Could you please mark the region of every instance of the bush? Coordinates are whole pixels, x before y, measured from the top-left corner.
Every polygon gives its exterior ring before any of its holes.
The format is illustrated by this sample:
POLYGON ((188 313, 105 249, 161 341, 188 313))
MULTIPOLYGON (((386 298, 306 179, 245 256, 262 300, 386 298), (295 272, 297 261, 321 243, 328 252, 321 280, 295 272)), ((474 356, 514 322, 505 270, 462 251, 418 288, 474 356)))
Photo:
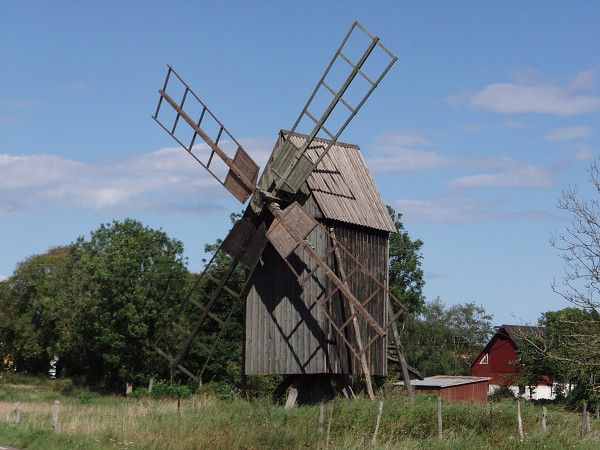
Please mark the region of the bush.
POLYGON ((504 385, 497 387, 489 396, 490 401, 513 400, 516 398, 515 393, 511 390, 509 386, 504 385))
POLYGON ((176 398, 189 397, 194 392, 188 385, 177 382, 170 382, 162 380, 156 380, 153 385, 152 392, 148 392, 147 388, 138 388, 133 391, 132 396, 134 398, 139 398, 150 397, 158 399, 163 398, 176 398))
POLYGON ((210 382, 200 386, 197 391, 200 394, 204 394, 215 397, 221 400, 232 400, 237 397, 236 393, 224 382, 210 382))

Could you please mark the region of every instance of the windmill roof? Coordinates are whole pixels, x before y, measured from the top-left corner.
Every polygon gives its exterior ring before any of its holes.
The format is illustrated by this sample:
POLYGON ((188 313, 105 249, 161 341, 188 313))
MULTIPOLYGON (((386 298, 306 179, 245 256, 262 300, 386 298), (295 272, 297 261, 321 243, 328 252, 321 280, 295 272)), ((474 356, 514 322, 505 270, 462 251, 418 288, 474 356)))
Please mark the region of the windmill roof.
MULTIPOLYGON (((325 217, 331 219, 353 224, 390 232, 397 232, 396 228, 384 203, 357 145, 336 142, 330 149, 310 175, 307 182, 309 188, 325 217)), ((315 138, 306 152, 306 156, 315 161, 319 152, 319 147, 324 148, 329 141, 323 139, 315 138)), ((292 139, 299 148, 306 141, 307 135, 294 134, 292 139)), ((282 135, 290 133, 282 130, 282 135)))

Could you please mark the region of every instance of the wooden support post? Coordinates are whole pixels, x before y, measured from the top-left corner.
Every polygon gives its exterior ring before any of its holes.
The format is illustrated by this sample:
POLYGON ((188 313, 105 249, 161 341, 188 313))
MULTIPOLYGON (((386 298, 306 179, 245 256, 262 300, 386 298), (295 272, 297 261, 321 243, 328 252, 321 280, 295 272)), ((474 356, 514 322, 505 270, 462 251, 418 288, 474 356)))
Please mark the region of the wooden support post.
POLYGON ((151 394, 153 389, 154 380, 154 376, 151 376, 149 380, 148 389, 148 393, 151 394))
POLYGON ((518 425, 518 429, 519 433, 520 441, 524 441, 524 436, 522 420, 521 411, 521 406, 520 399, 517 399, 517 405, 518 425))
POLYGON ((377 438, 380 427, 382 417, 383 409, 383 401, 379 401, 379 405, 377 418, 376 425, 372 439, 372 446, 376 445, 377 438))
MULTIPOLYGON (((395 343, 396 355, 400 364, 402 371, 404 383, 408 396, 411 402, 414 402, 415 396, 413 388, 411 383, 408 369, 408 365, 404 356, 402 349, 402 345, 396 321, 391 324, 392 331, 392 335, 395 343)), ((388 314, 391 318, 393 315, 392 305, 388 296, 388 314)))
POLYGON ((441 392, 438 396, 437 420, 438 424, 438 437, 440 440, 443 439, 443 433, 442 412, 442 401, 441 392))
POLYGON ((51 425, 54 431, 58 432, 59 415, 59 411, 60 401, 56 400, 54 403, 53 409, 53 413, 51 425))
POLYGON ((547 431, 547 410, 546 406, 543 406, 542 409, 542 417, 541 422, 542 430, 545 434, 547 431))

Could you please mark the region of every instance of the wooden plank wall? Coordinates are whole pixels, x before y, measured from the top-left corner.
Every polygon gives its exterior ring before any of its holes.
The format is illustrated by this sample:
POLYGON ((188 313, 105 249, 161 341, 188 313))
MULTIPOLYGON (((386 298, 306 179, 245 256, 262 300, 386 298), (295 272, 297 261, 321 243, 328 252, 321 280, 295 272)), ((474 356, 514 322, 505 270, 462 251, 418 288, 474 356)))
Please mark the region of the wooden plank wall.
MULTIPOLYGON (((321 310, 307 294, 303 292, 295 277, 269 243, 252 279, 246 305, 246 374, 251 375, 318 373, 360 373, 359 361, 349 354, 321 310)), ((387 257, 388 233, 336 222, 334 227, 337 238, 385 283, 387 275, 387 257)), ((386 355, 387 339, 382 338, 366 353, 372 375, 387 375, 386 355)), ((322 298, 331 287, 329 280, 319 271, 308 283, 306 287, 318 297, 322 298)), ((378 322, 385 323, 386 294, 380 293, 366 308, 378 322)), ((307 237, 322 258, 330 245, 329 239, 318 227, 307 237)), ((351 279, 350 288, 360 300, 371 292, 373 287, 364 276, 351 279)), ((330 312, 340 324, 348 318, 346 304, 338 296, 329 301, 330 312)), ((297 249, 291 258, 295 269, 307 273, 312 265, 305 253, 297 249)), ((364 342, 370 338, 373 332, 363 319, 359 321, 364 342)), ((317 215, 317 208, 310 199, 305 206, 310 215, 317 215)), ((347 337, 350 342, 355 342, 352 326, 347 326, 347 337)), ((344 258, 344 270, 349 271, 351 266, 348 259, 344 258)), ((327 262, 335 268, 332 255, 327 262)))

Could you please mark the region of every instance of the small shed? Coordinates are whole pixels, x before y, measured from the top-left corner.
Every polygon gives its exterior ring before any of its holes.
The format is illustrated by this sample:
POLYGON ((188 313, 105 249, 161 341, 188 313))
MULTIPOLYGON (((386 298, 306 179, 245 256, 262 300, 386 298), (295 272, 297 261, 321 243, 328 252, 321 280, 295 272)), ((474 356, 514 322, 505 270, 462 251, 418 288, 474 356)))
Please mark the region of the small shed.
MULTIPOLYGON (((442 399, 450 403, 466 402, 485 403, 487 399, 490 377, 460 376, 451 376, 440 375, 423 378, 423 380, 412 380, 411 383, 414 389, 418 393, 433 394, 441 395, 442 399)), ((399 385, 404 385, 403 381, 396 384, 399 385)))

